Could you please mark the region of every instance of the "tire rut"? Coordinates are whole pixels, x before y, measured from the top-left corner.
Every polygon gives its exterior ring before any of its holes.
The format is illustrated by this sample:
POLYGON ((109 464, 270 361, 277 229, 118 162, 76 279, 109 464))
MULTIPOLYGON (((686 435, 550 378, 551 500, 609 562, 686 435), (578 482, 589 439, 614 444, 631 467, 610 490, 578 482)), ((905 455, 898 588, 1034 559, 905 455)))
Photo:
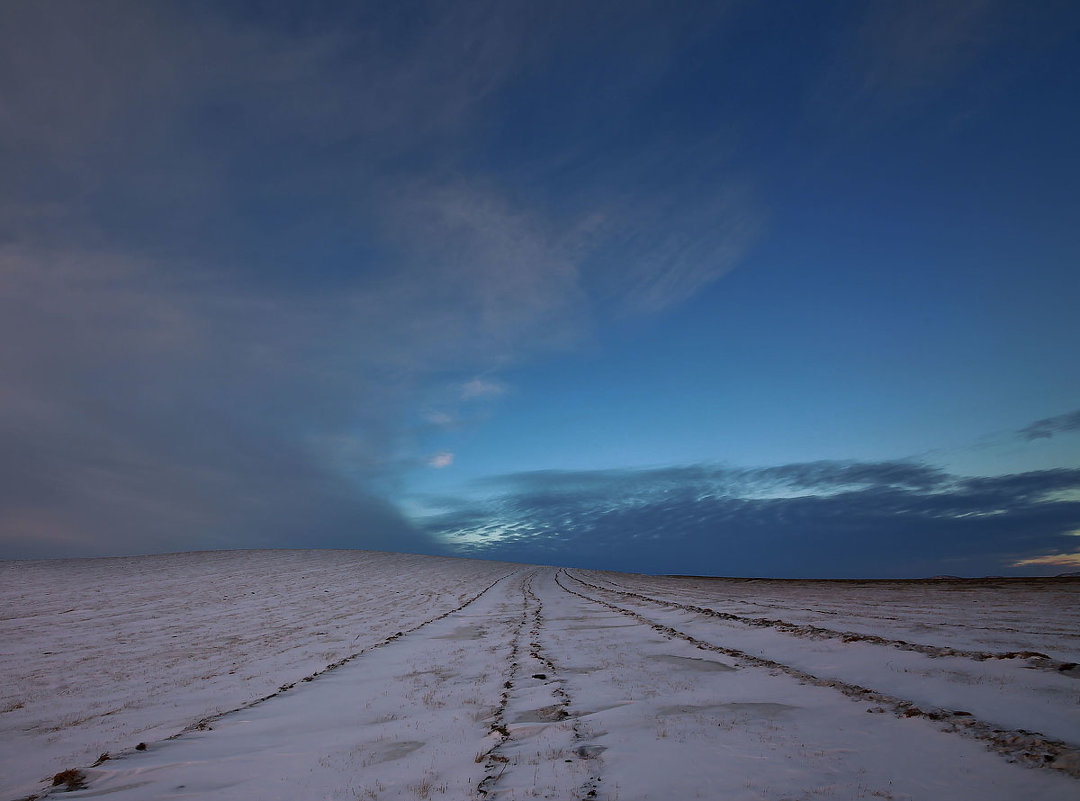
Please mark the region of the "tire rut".
POLYGON ((584 801, 597 798, 601 778, 597 751, 589 746, 590 738, 583 724, 570 711, 573 701, 558 666, 547 653, 542 642, 544 623, 543 602, 533 589, 534 573, 522 580, 522 611, 511 652, 508 676, 490 732, 499 734, 499 741, 485 754, 487 774, 478 786, 478 793, 484 798, 497 796, 500 791, 499 782, 511 767, 518 763, 516 755, 508 752, 517 744, 507 714, 513 698, 530 670, 535 670, 529 678, 554 686, 550 691, 556 703, 539 711, 548 723, 568 722, 571 728, 572 748, 559 756, 565 763, 584 762, 588 767, 586 779, 578 784, 570 797, 584 801))
MULTIPOLYGON (((639 612, 574 590, 565 585, 556 573, 555 582, 566 592, 636 620, 669 637, 684 640, 703 650, 724 654, 746 664, 782 672, 807 684, 834 689, 853 699, 877 704, 878 708, 867 711, 891 711, 898 717, 918 717, 926 720, 945 732, 957 734, 981 741, 1008 760, 1029 766, 1058 770, 1074 778, 1080 778, 1080 751, 1065 742, 1025 730, 1005 730, 969 715, 941 708, 924 709, 907 700, 854 684, 823 678, 776 661, 752 655, 736 649, 707 642, 674 628, 650 619, 639 612)), ((560 569, 561 574, 583 586, 618 594, 620 592, 590 584, 560 569)))
POLYGON ((746 617, 699 606, 651 596, 618 587, 606 587, 592 583, 564 571, 564 574, 591 588, 620 594, 660 606, 672 607, 756 628, 769 628, 794 636, 816 639, 838 639, 845 643, 864 642, 922 654, 932 657, 961 657, 975 661, 998 660, 1024 660, 1027 668, 1059 673, 1071 677, 1080 678, 1080 664, 1058 660, 1037 651, 1020 651, 998 652, 978 651, 916 643, 849 631, 844 631, 806 624, 795 624, 779 619, 746 617))
MULTIPOLYGON (((570 715, 574 744, 573 755, 578 759, 587 761, 590 767, 588 778, 579 786, 577 797, 581 799, 596 799, 601 779, 598 752, 590 743, 591 738, 578 716, 570 715)), ((532 655, 546 666, 558 685, 554 692, 560 699, 564 709, 569 710, 573 704, 573 699, 567 688, 567 683, 560 675, 559 666, 552 660, 543 647, 541 639, 544 624, 543 605, 540 597, 534 594, 530 586, 526 591, 535 603, 530 646, 532 655)))
POLYGON ((508 666, 502 692, 489 729, 489 735, 497 735, 498 739, 490 749, 477 755, 476 762, 484 762, 485 776, 478 782, 476 792, 482 798, 487 798, 493 791, 509 765, 509 758, 502 753, 511 736, 507 724, 507 711, 510 699, 510 693, 520 670, 519 656, 524 632, 529 620, 526 587, 532 576, 522 578, 522 609, 515 630, 508 659, 508 666))
MULTIPOLYGON (((294 689, 301 684, 311 682, 326 674, 331 672, 368 653, 385 647, 430 625, 462 611, 502 582, 520 573, 520 569, 506 574, 456 606, 406 629, 397 632, 374 644, 361 649, 295 681, 281 685, 276 691, 223 711, 205 717, 156 742, 169 742, 195 731, 213 730, 213 723, 230 715, 251 709, 294 689)), ((62 786, 44 788, 41 792, 20 798, 14 801, 39 801, 67 789, 62 786)), ((140 743, 132 748, 111 752, 104 759, 113 760, 132 755, 147 748, 148 743, 140 743)), ((100 759, 93 765, 83 767, 96 767, 105 760, 100 759)), ((77 773, 82 774, 83 768, 74 768, 77 773)))

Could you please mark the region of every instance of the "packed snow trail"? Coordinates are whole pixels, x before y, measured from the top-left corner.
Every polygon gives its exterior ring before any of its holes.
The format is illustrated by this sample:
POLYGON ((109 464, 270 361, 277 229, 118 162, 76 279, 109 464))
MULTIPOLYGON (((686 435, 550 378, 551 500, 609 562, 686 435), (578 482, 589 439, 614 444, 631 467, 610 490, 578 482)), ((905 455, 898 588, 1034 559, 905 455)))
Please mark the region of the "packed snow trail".
POLYGON ((515 637, 509 673, 493 730, 500 735, 499 741, 486 756, 487 774, 479 789, 482 796, 493 799, 534 797, 584 799, 595 799, 600 778, 597 773, 598 764, 582 723, 572 712, 574 700, 567 690, 567 682, 559 666, 547 654, 543 640, 545 625, 545 604, 535 585, 550 580, 550 570, 532 571, 522 583, 522 613, 515 637))
POLYGON ((102 796, 122 799, 504 799, 547 798, 612 800, 699 798, 744 801, 785 798, 1053 801, 1076 796, 1080 782, 1060 770, 1034 769, 1007 761, 978 741, 941 730, 932 720, 880 713, 878 706, 757 661, 719 652, 603 598, 552 568, 526 568, 501 580, 463 608, 399 636, 277 696, 207 721, 203 727, 83 769, 85 788, 70 792, 71 799, 102 796))

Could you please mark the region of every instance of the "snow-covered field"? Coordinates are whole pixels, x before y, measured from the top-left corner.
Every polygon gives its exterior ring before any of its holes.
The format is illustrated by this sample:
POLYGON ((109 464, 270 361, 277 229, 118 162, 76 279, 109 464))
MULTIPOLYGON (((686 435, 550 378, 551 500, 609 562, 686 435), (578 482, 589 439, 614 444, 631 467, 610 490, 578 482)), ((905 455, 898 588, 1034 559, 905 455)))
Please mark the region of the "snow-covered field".
POLYGON ((54 773, 73 767, 71 798, 368 799, 415 798, 760 799, 1063 799, 1080 797, 1080 599, 1080 581, 796 582, 666 578, 366 552, 259 551, 0 564, 0 801, 69 790, 67 784, 51 787, 54 773))

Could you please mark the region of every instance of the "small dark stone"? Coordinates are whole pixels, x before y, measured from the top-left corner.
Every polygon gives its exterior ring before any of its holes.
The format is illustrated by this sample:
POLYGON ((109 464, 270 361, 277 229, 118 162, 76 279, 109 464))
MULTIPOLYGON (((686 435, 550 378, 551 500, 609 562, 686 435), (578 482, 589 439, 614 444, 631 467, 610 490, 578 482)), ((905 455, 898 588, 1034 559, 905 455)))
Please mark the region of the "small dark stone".
POLYGON ((547 678, 547 675, 543 673, 537 673, 532 675, 533 678, 542 680, 547 678))
POLYGON ((144 742, 140 742, 135 746, 135 750, 140 751, 145 751, 147 748, 147 744, 144 742))

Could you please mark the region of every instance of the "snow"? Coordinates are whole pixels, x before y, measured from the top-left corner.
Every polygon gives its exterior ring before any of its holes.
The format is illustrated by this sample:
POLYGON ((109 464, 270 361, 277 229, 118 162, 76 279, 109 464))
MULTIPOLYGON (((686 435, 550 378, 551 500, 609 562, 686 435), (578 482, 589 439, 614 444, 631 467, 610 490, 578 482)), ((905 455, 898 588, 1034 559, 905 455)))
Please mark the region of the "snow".
POLYGON ((799 626, 817 626, 836 631, 855 632, 935 646, 981 652, 1040 651, 1065 661, 1080 662, 1080 582, 1063 578, 1053 579, 1009 578, 904 581, 715 579, 590 572, 596 582, 614 582, 619 588, 652 595, 668 595, 683 603, 707 606, 742 617, 778 619, 799 626))
MULTIPOLYGON (((1075 668, 1063 673, 1056 662, 1040 670, 1041 659, 974 659, 951 656, 934 656, 867 641, 845 642, 843 637, 793 636, 768 626, 755 626, 699 614, 672 604, 643 603, 619 589, 638 593, 646 582, 631 576, 624 587, 617 578, 590 585, 615 587, 616 593, 600 593, 630 606, 649 619, 711 642, 722 641, 726 646, 805 671, 817 677, 873 689, 911 701, 917 705, 970 712, 974 717, 1001 728, 1030 730, 1073 743, 1080 743, 1080 679, 1075 668)), ((1048 605, 1040 609, 1014 610, 1014 617, 1025 610, 1036 624, 1046 626, 1046 618, 1076 618, 1080 607, 1080 583, 1074 582, 1073 602, 1056 607, 1048 605)), ((901 604, 906 614, 930 617, 931 608, 915 606, 910 595, 901 604)), ((934 609, 944 626, 955 631, 956 623, 947 620, 946 605, 934 609)), ((875 605, 867 599, 868 612, 877 616, 888 601, 875 605)), ((855 614, 856 601, 848 599, 848 614, 855 614)))
POLYGON ((824 583, 731 584, 367 552, 233 552, 101 560, 0 563, 2 705, 0 715, 0 800, 67 790, 49 787, 52 773, 78 767, 86 778, 71 798, 352 799, 579 798, 602 799, 1065 799, 1080 794, 1080 730, 1076 716, 1080 679, 1062 667, 1076 605, 1057 606, 1079 584, 1011 588, 1009 619, 994 630, 994 617, 915 583, 888 587, 878 603, 871 589, 824 583), (823 608, 842 613, 844 628, 893 640, 904 627, 925 626, 926 643, 975 652, 976 641, 1027 642, 1054 660, 934 655, 897 646, 743 623, 685 607, 759 615, 766 603, 777 619, 819 626, 823 608), (958 720, 929 714, 938 707, 971 713, 958 720))
POLYGON ((0 750, 0 788, 37 786, 37 779, 70 766, 92 763, 101 753, 167 738, 194 721, 262 696, 457 605, 515 567, 500 563, 367 552, 329 551, 235 551, 107 559, 0 562, 0 750))

